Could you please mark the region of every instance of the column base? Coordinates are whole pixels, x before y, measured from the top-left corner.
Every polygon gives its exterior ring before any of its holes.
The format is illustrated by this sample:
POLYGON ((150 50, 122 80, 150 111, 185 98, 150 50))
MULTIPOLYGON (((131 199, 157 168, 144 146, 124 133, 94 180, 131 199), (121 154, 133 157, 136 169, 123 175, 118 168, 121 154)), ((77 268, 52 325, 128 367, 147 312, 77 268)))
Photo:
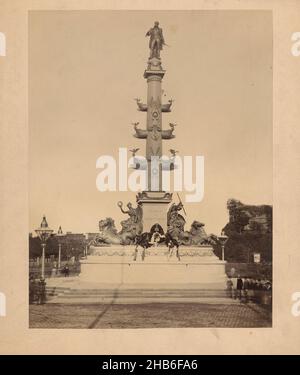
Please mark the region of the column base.
POLYGON ((161 226, 166 233, 167 229, 167 214, 169 205, 172 200, 172 194, 162 191, 153 192, 148 191, 144 191, 137 195, 137 202, 141 203, 143 211, 143 232, 150 232, 152 227, 157 224, 161 226))

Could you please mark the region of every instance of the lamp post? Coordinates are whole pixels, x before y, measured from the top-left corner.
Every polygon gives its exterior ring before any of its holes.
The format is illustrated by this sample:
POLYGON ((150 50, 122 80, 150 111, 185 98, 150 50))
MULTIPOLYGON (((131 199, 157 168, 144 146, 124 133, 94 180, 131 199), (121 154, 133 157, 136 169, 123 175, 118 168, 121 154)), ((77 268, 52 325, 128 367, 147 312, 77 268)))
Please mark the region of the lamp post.
POLYGON ((37 229, 35 231, 39 237, 41 241, 42 249, 42 265, 41 278, 44 279, 45 277, 45 252, 46 242, 52 233, 54 231, 49 228, 45 215, 43 218, 40 227, 37 229))
POLYGON ((89 237, 87 233, 85 234, 85 238, 84 245, 85 243, 84 255, 85 259, 87 259, 88 251, 89 241, 89 237))
POLYGON ((227 237, 223 231, 219 237, 218 235, 218 239, 221 245, 222 249, 222 261, 226 260, 225 259, 225 245, 228 239, 228 235, 227 237))
POLYGON ((59 254, 58 252, 58 271, 60 270, 61 266, 61 237, 64 236, 61 226, 60 225, 57 233, 58 241, 59 254))

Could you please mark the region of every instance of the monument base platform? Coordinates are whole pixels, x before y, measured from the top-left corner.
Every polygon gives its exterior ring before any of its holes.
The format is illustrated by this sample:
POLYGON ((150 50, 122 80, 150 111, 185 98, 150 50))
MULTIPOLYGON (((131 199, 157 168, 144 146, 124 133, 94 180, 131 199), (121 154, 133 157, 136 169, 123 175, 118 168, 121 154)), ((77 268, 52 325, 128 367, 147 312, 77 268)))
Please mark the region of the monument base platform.
POLYGON ((169 257, 168 247, 152 247, 146 250, 144 262, 141 258, 142 249, 139 249, 137 260, 133 260, 135 246, 107 246, 91 248, 92 254, 87 257, 87 259, 81 260, 81 269, 80 280, 85 282, 115 284, 157 284, 161 285, 166 284, 186 285, 191 284, 205 284, 209 288, 210 283, 214 288, 225 290, 226 285, 225 262, 218 259, 214 254, 211 246, 191 247, 181 247, 179 251, 180 253, 180 261, 177 259, 175 251, 171 257, 169 257))

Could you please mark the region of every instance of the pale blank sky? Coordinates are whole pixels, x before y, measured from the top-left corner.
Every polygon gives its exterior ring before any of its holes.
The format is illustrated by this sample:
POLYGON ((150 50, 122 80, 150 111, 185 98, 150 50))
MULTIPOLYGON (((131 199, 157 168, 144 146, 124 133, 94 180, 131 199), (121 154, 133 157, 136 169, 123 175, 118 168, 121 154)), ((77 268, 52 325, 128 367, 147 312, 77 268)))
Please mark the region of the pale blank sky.
POLYGON ((168 11, 164 12, 142 11, 33 11, 29 17, 29 152, 30 232, 39 226, 43 213, 47 216, 49 224, 56 231, 61 224, 64 231, 83 232, 98 230, 98 220, 109 216, 114 218, 117 224, 124 218, 116 204, 118 200, 135 202, 135 194, 131 192, 102 193, 96 190, 96 158, 105 154, 117 156, 119 147, 139 147, 144 150, 144 141, 134 138, 131 122, 139 120, 141 128, 145 126, 146 114, 137 110, 133 98, 140 97, 146 102, 147 83, 143 76, 149 52, 146 32, 156 20, 160 21, 167 45, 161 53, 163 68, 167 70, 163 83, 165 101, 171 97, 175 99, 172 113, 163 115, 163 128, 168 128, 169 121, 177 123, 175 140, 164 141, 164 151, 173 148, 180 151, 180 155, 205 155, 205 193, 203 202, 186 204, 188 230, 193 219, 204 222, 208 233, 218 233, 228 221, 226 202, 228 198, 235 198, 249 204, 272 204, 272 17, 270 11, 168 11))

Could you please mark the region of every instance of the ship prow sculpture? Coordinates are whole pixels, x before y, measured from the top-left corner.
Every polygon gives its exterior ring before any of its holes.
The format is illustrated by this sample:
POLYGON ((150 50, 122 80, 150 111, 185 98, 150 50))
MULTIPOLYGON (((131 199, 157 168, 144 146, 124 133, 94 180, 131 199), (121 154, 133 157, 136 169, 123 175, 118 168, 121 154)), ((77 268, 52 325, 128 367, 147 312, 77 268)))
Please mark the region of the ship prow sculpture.
POLYGON ((125 208, 120 200, 117 204, 123 214, 129 217, 121 222, 121 229, 118 233, 113 218, 107 218, 99 221, 99 233, 90 244, 90 254, 87 260, 82 261, 82 276, 93 278, 96 269, 100 272, 100 265, 106 265, 104 274, 102 269, 101 281, 107 275, 107 282, 111 281, 118 269, 128 282, 139 282, 147 280, 147 277, 134 267, 128 269, 125 277, 124 264, 153 264, 154 269, 147 268, 149 279, 153 279, 153 273, 162 272, 161 267, 165 267, 171 261, 184 264, 186 268, 182 268, 178 274, 175 269, 162 268, 168 272, 168 276, 164 275, 165 282, 200 282, 201 277, 207 281, 212 279, 197 274, 196 263, 200 272, 206 263, 210 265, 211 276, 216 275, 223 280, 225 276, 224 265, 214 254, 212 246, 215 237, 206 235, 203 222, 194 221, 189 231, 185 230, 186 218, 186 212, 178 194, 179 203, 172 202, 174 194, 162 190, 162 172, 166 169, 172 170, 176 167, 174 161, 178 151, 168 147, 171 156, 168 162, 162 161, 163 151, 163 141, 168 141, 174 138, 176 124, 169 122, 169 129, 163 129, 162 113, 170 113, 173 102, 171 98, 167 104, 162 104, 162 91, 161 84, 166 71, 162 67, 160 53, 165 43, 163 32, 156 21, 154 25, 145 35, 150 37, 149 44, 150 54, 144 76, 147 81, 147 103, 143 104, 140 98, 136 98, 138 110, 146 113, 146 124, 144 128, 140 127, 138 122, 131 123, 134 127, 134 137, 141 141, 146 141, 146 154, 144 158, 139 158, 137 154, 139 147, 135 147, 130 150, 134 159, 134 168, 144 170, 147 175, 147 187, 145 191, 138 192, 136 196, 136 206, 129 202, 125 208), (154 157, 161 161, 155 170, 151 164, 154 157), (193 264, 193 269, 187 269, 187 264, 193 264), (139 248, 142 256, 137 257, 139 248))

